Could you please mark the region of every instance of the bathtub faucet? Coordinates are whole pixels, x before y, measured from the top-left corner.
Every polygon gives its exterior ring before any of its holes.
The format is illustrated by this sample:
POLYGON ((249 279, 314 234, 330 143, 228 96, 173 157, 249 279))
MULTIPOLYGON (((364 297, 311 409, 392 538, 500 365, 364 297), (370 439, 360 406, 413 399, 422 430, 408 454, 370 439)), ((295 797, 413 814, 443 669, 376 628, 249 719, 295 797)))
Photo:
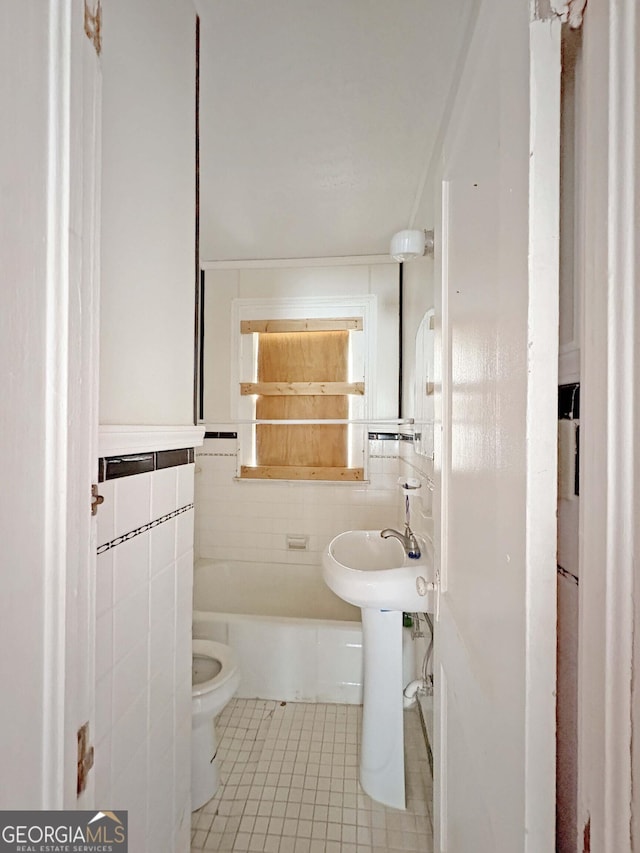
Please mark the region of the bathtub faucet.
POLYGON ((420 548, 417 539, 408 524, 405 524, 404 534, 394 529, 388 528, 381 531, 380 536, 385 539, 388 538, 394 538, 401 542, 408 557, 414 559, 418 559, 421 555, 420 548))

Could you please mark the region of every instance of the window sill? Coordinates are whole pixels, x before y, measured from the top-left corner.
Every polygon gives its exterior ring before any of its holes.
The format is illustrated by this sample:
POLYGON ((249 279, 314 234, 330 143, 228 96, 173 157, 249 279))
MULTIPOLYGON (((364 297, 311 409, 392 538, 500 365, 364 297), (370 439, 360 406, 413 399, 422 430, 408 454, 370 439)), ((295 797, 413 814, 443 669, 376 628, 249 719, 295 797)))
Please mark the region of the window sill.
POLYGON ((351 482, 362 483, 364 479, 364 468, 308 466, 241 466, 239 480, 281 481, 285 480, 292 481, 329 482, 333 484, 337 482, 351 482))

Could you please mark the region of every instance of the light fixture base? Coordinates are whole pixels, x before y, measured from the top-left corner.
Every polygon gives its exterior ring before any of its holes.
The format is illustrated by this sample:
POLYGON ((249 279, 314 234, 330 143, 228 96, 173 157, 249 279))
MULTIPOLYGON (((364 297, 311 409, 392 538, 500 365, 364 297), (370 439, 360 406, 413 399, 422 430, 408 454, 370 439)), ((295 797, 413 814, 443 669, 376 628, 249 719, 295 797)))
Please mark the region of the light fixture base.
POLYGON ((433 230, 405 229, 394 234, 391 241, 390 249, 390 253, 393 259, 401 263, 426 255, 432 256, 434 251, 434 234, 433 230))

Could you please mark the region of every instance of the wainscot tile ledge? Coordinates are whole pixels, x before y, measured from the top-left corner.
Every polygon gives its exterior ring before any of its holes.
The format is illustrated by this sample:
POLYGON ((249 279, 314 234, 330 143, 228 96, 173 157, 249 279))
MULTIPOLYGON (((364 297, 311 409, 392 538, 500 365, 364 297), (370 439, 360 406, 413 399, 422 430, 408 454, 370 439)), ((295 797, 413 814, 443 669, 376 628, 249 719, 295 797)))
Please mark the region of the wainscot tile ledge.
POLYGON ((204 436, 204 426, 182 425, 159 426, 137 425, 99 425, 99 457, 105 457, 131 454, 135 453, 198 447, 202 445, 204 436))

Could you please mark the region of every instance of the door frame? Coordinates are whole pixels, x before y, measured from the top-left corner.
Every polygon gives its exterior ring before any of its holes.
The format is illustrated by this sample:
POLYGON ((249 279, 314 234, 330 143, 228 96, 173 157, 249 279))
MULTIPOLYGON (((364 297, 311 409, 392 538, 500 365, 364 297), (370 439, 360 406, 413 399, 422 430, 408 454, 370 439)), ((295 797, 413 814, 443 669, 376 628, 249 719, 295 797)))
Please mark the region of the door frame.
POLYGON ((69 120, 68 80, 70 75, 69 61, 70 3, 49 4, 49 51, 47 75, 49 105, 47 166, 48 178, 45 202, 47 210, 47 262, 44 307, 46 338, 44 368, 47 374, 45 409, 43 428, 47 449, 44 459, 44 517, 42 522, 45 533, 43 584, 43 611, 46 615, 43 627, 43 703, 42 808, 62 808, 65 764, 66 591, 67 523, 66 515, 67 479, 67 421, 66 400, 68 373, 68 256, 66 251, 69 220, 68 146, 69 120), (48 703, 51 712, 47 714, 44 708, 48 703))
POLYGON ((561 20, 557 17, 530 21, 529 59, 530 63, 529 100, 530 129, 529 206, 529 233, 528 380, 526 429, 527 453, 526 545, 527 557, 526 590, 525 762, 525 836, 523 849, 527 853, 552 848, 555 837, 555 788, 556 766, 555 722, 557 619, 553 619, 552 631, 540 632, 537 623, 552 603, 555 616, 557 592, 556 557, 557 521, 557 403, 559 338, 556 331, 552 345, 549 340, 551 316, 556 330, 559 326, 560 276, 559 234, 560 230, 561 20), (539 704, 532 700, 538 692, 555 698, 545 710, 546 719, 542 719, 539 704), (546 348, 551 350, 552 366, 544 355, 546 348))
POLYGON ((41 801, 32 805, 47 809, 90 808, 93 804, 92 784, 80 798, 77 793, 78 728, 88 721, 92 727, 95 716, 94 656, 95 648, 95 610, 96 522, 91 513, 91 484, 97 483, 98 411, 99 240, 101 79, 94 44, 85 37, 85 17, 92 4, 80 0, 57 0, 48 4, 49 50, 47 74, 49 107, 47 147, 48 181, 46 192, 47 222, 47 270, 43 311, 46 330, 46 411, 43 429, 46 450, 44 460, 44 504, 45 558, 43 591, 43 741, 41 801))
POLYGON ((628 180, 640 167, 637 97, 640 82, 638 46, 640 19, 635 0, 590 0, 583 25, 584 121, 580 138, 584 187, 584 277, 582 289, 580 519, 580 592, 578 690, 578 849, 629 851, 640 832, 640 820, 633 806, 633 768, 637 773, 640 755, 633 729, 640 721, 640 704, 633 685, 638 613, 634 613, 634 559, 640 540, 637 524, 640 456, 633 440, 638 417, 633 388, 640 368, 637 344, 640 333, 634 269, 638 261, 638 180, 628 180))

